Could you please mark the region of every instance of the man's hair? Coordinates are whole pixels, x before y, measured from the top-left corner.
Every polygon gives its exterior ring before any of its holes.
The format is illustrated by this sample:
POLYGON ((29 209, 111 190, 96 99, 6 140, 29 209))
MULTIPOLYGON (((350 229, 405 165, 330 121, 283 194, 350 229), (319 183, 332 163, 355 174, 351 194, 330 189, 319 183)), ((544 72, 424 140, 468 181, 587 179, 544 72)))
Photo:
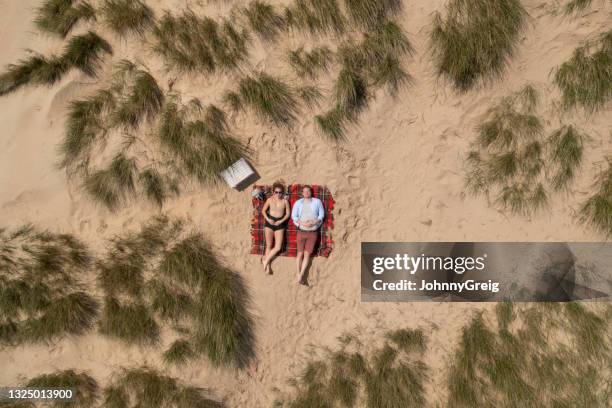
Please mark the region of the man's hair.
POLYGON ((285 192, 285 187, 280 181, 276 181, 272 186, 272 189, 273 191, 279 188, 284 192, 285 192))

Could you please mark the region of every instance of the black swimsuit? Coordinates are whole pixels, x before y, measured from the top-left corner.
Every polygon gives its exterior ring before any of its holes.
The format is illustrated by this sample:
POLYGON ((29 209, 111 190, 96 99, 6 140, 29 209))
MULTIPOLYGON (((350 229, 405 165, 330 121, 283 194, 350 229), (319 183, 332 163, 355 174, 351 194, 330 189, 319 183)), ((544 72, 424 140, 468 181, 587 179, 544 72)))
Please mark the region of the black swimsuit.
MULTIPOLYGON (((274 231, 282 229, 286 228, 287 220, 286 220, 282 223, 279 225, 274 225, 270 224, 266 219, 265 223, 265 227, 267 227, 273 230, 274 231)), ((284 217, 277 217, 270 215, 269 211, 268 209, 268 214, 267 212, 268 217, 274 221, 277 221, 282 219, 284 217)))

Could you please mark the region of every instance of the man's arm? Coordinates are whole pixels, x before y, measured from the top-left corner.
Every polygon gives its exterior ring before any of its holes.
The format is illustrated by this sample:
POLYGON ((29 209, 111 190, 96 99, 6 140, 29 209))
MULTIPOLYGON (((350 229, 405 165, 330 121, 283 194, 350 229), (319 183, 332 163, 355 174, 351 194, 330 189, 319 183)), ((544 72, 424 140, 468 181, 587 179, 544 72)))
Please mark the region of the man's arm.
POLYGON ((318 224, 321 224, 325 216, 325 211, 321 200, 319 199, 317 199, 318 214, 317 218, 318 220, 318 224))
POLYGON ((300 202, 299 200, 295 202, 291 213, 291 217, 293 222, 296 226, 299 226, 299 208, 301 208, 301 200, 300 202))

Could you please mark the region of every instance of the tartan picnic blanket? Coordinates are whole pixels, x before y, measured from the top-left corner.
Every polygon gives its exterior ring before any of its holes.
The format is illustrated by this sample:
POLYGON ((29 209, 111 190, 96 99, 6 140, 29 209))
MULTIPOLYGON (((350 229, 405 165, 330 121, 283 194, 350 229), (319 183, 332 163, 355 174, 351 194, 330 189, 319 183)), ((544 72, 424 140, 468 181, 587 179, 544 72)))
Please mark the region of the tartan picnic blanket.
MULTIPOLYGON (((325 216, 322 226, 318 229, 319 237, 312 256, 317 256, 329 257, 332 250, 333 244, 331 233, 331 229, 333 229, 333 215, 334 199, 326 186, 311 185, 313 192, 313 197, 319 198, 323 205, 325 212, 325 216)), ((251 254, 256 254, 263 255, 265 252, 265 232, 264 234, 265 220, 261 211, 266 200, 262 200, 252 197, 253 210, 253 214, 251 222, 251 235, 252 243, 251 254)), ((295 257, 297 253, 296 236, 296 227, 290 218, 287 223, 287 228, 284 235, 284 241, 279 256, 295 257)), ((292 209, 295 202, 301 198, 302 184, 293 184, 287 187, 286 196, 287 194, 292 209)), ((271 196, 272 192, 271 186, 265 185, 256 185, 252 188, 262 190, 265 194, 266 199, 271 196)))

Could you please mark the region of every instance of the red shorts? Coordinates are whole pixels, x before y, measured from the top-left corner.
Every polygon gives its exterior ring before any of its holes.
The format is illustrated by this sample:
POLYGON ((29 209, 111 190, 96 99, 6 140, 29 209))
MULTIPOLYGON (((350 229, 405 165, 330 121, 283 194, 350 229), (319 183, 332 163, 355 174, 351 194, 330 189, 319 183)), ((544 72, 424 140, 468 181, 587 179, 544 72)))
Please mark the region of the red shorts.
POLYGON ((311 254, 313 253, 316 242, 319 234, 318 230, 316 231, 307 231, 297 230, 296 234, 297 252, 307 252, 311 254))

